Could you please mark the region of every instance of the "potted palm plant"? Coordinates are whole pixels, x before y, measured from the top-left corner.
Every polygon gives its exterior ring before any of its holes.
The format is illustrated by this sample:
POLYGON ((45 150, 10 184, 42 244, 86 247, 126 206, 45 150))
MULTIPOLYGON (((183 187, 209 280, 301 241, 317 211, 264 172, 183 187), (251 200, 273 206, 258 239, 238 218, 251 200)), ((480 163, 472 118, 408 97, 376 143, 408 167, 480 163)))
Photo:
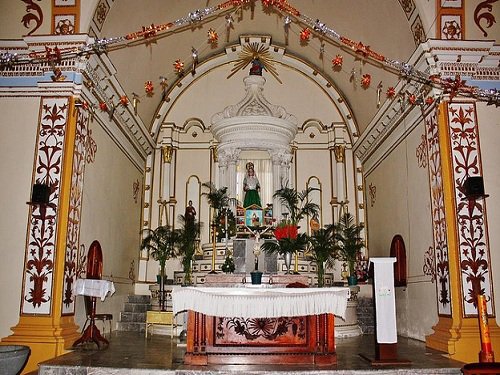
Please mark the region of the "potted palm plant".
POLYGON ((278 199, 283 206, 288 210, 289 219, 291 224, 297 225, 305 216, 316 217, 319 211, 319 206, 315 203, 309 201, 309 195, 314 191, 318 191, 319 189, 312 187, 308 187, 300 192, 293 188, 289 188, 286 184, 274 193, 273 197, 278 199))
POLYGON ((178 220, 180 224, 179 228, 175 229, 175 244, 177 248, 177 254, 181 259, 181 263, 183 267, 184 277, 184 285, 188 285, 192 284, 192 262, 195 254, 202 225, 203 224, 192 218, 186 218, 185 215, 179 215, 178 220))
POLYGON ((165 309, 165 287, 164 289, 165 281, 165 268, 167 260, 176 256, 175 247, 177 239, 177 235, 173 229, 170 226, 166 225, 164 226, 160 226, 153 230, 148 228, 143 230, 143 239, 140 246, 140 250, 147 250, 149 255, 155 260, 159 262, 160 268, 160 281, 159 300, 160 308, 163 312, 165 309))
POLYGON ((365 226, 356 224, 353 216, 349 212, 345 212, 334 226, 335 247, 337 251, 338 258, 343 261, 347 262, 349 269, 349 277, 348 281, 349 285, 353 285, 357 284, 357 277, 355 271, 355 265, 360 256, 360 252, 365 246, 362 238, 361 233, 365 226))
POLYGON ((298 233, 298 223, 307 215, 313 217, 317 216, 320 207, 315 203, 309 201, 309 197, 310 193, 320 189, 310 187, 300 192, 285 185, 275 192, 273 197, 278 199, 288 212, 285 219, 281 220, 274 231, 274 235, 275 239, 267 241, 261 246, 262 250, 271 253, 280 253, 284 258, 287 269, 287 273, 290 273, 291 258, 294 252, 305 249, 308 243, 308 236, 304 233, 298 233))
POLYGON ((308 252, 316 263, 317 267, 318 287, 323 287, 324 285, 325 264, 328 267, 333 267, 336 256, 336 251, 334 231, 334 225, 329 225, 312 232, 312 233, 309 237, 309 245, 308 252))

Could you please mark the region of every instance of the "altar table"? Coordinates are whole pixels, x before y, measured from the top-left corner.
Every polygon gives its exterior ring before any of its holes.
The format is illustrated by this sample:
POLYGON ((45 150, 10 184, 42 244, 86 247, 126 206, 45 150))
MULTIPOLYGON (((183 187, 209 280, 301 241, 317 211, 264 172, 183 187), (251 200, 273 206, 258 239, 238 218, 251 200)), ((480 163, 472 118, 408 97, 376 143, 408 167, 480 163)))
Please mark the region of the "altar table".
POLYGON ((187 335, 187 345, 184 363, 192 365, 225 364, 336 364, 336 357, 334 335, 334 315, 344 317, 350 288, 264 288, 260 287, 230 288, 177 287, 172 290, 173 314, 188 310, 187 335))

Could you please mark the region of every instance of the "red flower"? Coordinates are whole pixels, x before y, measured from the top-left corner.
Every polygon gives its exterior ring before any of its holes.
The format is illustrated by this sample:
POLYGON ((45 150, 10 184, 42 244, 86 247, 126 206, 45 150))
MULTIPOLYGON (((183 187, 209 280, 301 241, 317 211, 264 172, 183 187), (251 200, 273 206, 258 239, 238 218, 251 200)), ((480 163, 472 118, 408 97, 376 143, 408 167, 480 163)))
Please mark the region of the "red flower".
POLYGON ((343 62, 343 56, 338 54, 337 54, 335 58, 333 59, 332 60, 332 65, 335 67, 341 67, 343 62))
POLYGON ((309 41, 311 34, 311 30, 308 28, 304 28, 300 33, 300 40, 303 42, 309 41))
POLYGON ((274 234, 277 240, 286 239, 286 238, 291 239, 297 239, 298 233, 298 228, 296 225, 288 224, 284 224, 286 225, 279 226, 275 229, 274 234))
POLYGON ((386 96, 389 98, 394 98, 396 94, 395 88, 394 87, 390 87, 387 89, 386 96))

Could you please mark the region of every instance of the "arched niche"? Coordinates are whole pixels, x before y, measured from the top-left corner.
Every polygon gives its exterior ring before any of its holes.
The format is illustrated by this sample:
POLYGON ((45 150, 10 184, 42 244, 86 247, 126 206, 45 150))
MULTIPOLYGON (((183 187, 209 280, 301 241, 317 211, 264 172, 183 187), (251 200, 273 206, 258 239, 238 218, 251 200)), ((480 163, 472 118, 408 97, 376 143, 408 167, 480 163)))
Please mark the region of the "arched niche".
POLYGON ((405 244, 403 239, 401 235, 398 234, 393 237, 391 244, 390 252, 390 256, 396 258, 396 262, 394 264, 394 283, 395 287, 407 287, 407 270, 406 253, 405 244))
MULTIPOLYGON (((319 208, 318 218, 320 226, 323 226, 322 213, 323 209, 322 204, 322 200, 321 196, 322 186, 321 182, 318 177, 314 176, 311 176, 308 180, 306 186, 306 188, 311 188, 318 189, 311 192, 309 196, 309 200, 310 202, 318 204, 319 208)), ((311 218, 308 218, 308 223, 311 218)), ((310 229, 308 226, 308 231, 310 231, 310 229)))
POLYGON ((193 207, 195 208, 198 216, 201 208, 201 183, 199 177, 194 175, 192 175, 187 179, 186 184, 185 203, 184 207, 188 206, 189 201, 192 201, 193 207))

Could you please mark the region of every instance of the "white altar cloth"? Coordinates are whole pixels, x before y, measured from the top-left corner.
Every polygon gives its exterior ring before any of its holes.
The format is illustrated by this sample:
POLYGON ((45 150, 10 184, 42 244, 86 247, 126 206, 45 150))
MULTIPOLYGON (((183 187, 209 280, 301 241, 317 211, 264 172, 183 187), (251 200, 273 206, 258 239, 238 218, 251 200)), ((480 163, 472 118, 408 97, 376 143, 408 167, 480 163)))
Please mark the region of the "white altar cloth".
POLYGON ((114 283, 108 280, 92 279, 76 279, 74 290, 76 295, 82 295, 101 298, 101 301, 104 301, 107 295, 112 295, 115 291, 114 283))
POLYGON ((191 310, 211 316, 224 317, 259 318, 288 317, 314 315, 330 313, 344 318, 350 291, 349 288, 338 287, 324 288, 219 288, 206 287, 174 287, 172 292, 173 314, 186 310, 191 310))

